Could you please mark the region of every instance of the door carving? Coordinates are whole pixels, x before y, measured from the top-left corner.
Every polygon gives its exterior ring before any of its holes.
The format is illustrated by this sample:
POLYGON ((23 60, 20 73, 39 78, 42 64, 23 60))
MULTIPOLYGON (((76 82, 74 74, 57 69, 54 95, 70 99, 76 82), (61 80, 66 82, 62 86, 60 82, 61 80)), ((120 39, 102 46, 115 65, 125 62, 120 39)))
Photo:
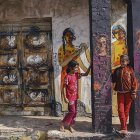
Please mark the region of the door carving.
POLYGON ((51 102, 53 96, 52 93, 53 74, 52 69, 52 52, 51 29, 51 19, 27 19, 19 23, 2 23, 0 29, 0 104, 6 105, 25 106, 43 106, 51 102))

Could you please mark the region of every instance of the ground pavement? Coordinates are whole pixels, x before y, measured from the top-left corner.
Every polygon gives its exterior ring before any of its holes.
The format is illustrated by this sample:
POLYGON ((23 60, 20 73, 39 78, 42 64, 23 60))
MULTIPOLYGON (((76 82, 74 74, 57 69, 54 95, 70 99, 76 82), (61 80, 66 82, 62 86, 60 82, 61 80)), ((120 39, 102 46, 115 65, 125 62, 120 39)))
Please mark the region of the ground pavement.
MULTIPOLYGON (((107 135, 103 134, 93 133, 92 127, 91 118, 85 117, 77 117, 75 126, 74 127, 76 131, 77 132, 71 133, 66 127, 66 132, 60 132, 59 129, 59 124, 62 119, 63 118, 58 117, 44 116, 1 116, 0 119, 0 140, 120 140, 122 139, 118 137, 113 134, 114 133, 107 135)), ((117 118, 112 120, 114 124, 118 123, 118 119, 117 118)), ((129 136, 126 138, 128 140, 132 138, 129 136)), ((133 137, 133 140, 137 140, 136 138, 134 139, 133 137)), ((130 136, 134 136, 134 134, 130 136)))

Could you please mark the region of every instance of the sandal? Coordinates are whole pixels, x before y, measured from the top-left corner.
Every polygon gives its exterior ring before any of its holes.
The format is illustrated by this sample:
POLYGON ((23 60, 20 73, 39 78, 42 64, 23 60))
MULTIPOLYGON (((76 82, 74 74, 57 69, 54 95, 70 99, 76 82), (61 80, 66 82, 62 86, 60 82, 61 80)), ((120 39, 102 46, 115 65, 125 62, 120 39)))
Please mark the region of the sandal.
POLYGON ((124 134, 117 130, 115 130, 115 132, 119 137, 124 138, 126 136, 124 134))

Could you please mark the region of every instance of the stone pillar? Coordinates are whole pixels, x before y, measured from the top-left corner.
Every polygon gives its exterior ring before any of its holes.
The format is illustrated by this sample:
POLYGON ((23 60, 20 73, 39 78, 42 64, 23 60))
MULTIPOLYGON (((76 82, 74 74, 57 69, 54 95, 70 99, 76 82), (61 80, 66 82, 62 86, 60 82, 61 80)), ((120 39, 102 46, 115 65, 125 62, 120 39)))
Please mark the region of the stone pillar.
MULTIPOLYGON (((130 60, 130 64, 134 69, 134 56, 133 49, 134 51, 133 42, 133 28, 132 13, 132 5, 131 0, 128 0, 127 3, 127 39, 128 53, 130 60)), ((136 117, 134 117, 135 113, 135 102, 133 101, 131 105, 130 111, 129 114, 129 125, 128 130, 132 130, 131 131, 135 130, 134 118, 136 117)))
MULTIPOLYGON (((137 79, 140 84, 140 13, 139 15, 140 11, 140 1, 138 0, 132 0, 132 16, 133 30, 132 34, 133 34, 132 38, 131 38, 133 42, 133 44, 132 44, 134 49, 133 53, 134 57, 134 68, 137 79)), ((138 88, 137 94, 137 98, 135 102, 135 126, 136 130, 138 130, 139 132, 140 128, 140 85, 138 88)))
POLYGON ((90 20, 91 46, 91 50, 92 70, 92 119, 94 132, 105 133, 111 133, 112 129, 112 108, 111 87, 111 0, 90 0, 90 20))

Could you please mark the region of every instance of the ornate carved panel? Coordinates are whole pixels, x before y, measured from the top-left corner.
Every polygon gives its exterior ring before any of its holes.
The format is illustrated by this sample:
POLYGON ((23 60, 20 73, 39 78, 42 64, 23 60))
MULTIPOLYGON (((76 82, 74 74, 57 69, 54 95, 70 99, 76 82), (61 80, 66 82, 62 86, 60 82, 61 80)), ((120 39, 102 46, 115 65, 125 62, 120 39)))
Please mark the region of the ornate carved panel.
POLYGON ((19 102, 18 97, 19 99, 19 93, 17 89, 5 89, 1 88, 0 93, 0 103, 3 104, 18 104, 19 102))
POLYGON ((42 105, 46 104, 47 101, 48 91, 47 89, 31 89, 33 90, 29 89, 31 90, 27 89, 26 88, 24 99, 24 104, 32 106, 30 105, 42 105))
POLYGON ((52 93, 52 73, 50 70, 52 66, 52 57, 51 34, 51 23, 49 19, 35 20, 36 19, 30 20, 25 19, 22 23, 11 24, 1 23, 0 31, 0 104, 9 104, 32 106, 41 106, 51 102, 50 97, 52 93))
POLYGON ((17 85, 18 83, 18 74, 16 70, 2 69, 4 70, 0 70, 0 84, 3 85, 17 85))

